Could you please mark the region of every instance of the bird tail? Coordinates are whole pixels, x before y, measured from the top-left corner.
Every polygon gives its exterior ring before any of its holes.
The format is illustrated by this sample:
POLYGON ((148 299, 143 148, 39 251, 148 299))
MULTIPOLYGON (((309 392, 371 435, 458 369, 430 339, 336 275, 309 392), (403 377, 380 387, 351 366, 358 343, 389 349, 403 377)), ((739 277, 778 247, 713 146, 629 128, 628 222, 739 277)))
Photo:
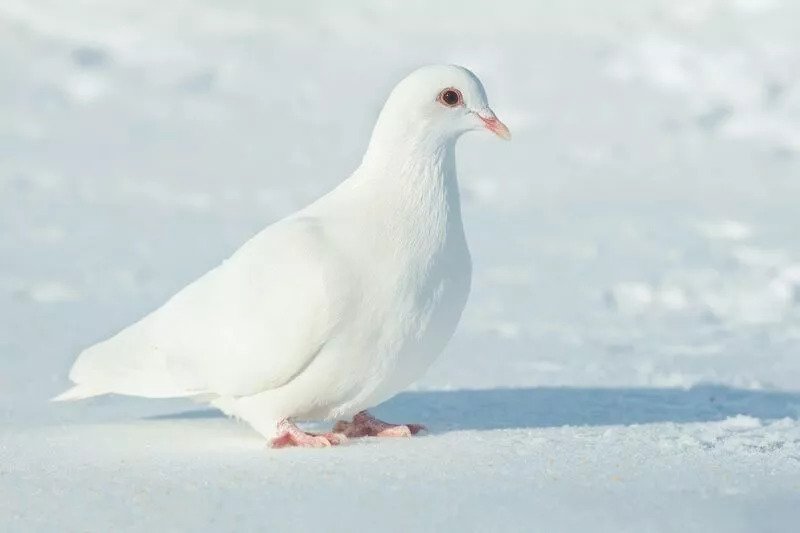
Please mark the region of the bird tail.
POLYGON ((80 400, 104 394, 107 392, 99 391, 79 384, 52 398, 51 401, 55 402, 72 401, 80 400))

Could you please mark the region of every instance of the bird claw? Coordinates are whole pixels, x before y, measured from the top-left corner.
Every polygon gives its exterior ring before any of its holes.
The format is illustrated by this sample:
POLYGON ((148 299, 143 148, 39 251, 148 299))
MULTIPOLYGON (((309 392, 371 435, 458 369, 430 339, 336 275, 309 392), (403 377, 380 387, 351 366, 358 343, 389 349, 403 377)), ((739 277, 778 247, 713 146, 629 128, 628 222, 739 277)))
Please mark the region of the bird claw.
POLYGON ((348 439, 368 436, 394 438, 401 437, 409 437, 427 430, 423 424, 391 424, 375 418, 366 411, 362 411, 355 415, 351 422, 339 421, 334 425, 332 432, 322 433, 312 433, 304 432, 288 419, 283 420, 278 423, 278 435, 269 442, 270 447, 277 449, 291 447, 322 448, 344 444, 348 439))
POLYGON ((291 447, 322 448, 341 445, 345 443, 348 439, 344 434, 335 432, 321 433, 320 434, 304 432, 293 423, 288 420, 283 420, 278 425, 278 435, 269 442, 270 447, 276 449, 291 447))
POLYGON ((355 415, 352 422, 338 421, 334 426, 333 431, 344 435, 349 438, 355 438, 367 436, 380 437, 409 437, 417 434, 427 429, 423 424, 391 424, 380 420, 374 417, 365 411, 363 411, 355 415))

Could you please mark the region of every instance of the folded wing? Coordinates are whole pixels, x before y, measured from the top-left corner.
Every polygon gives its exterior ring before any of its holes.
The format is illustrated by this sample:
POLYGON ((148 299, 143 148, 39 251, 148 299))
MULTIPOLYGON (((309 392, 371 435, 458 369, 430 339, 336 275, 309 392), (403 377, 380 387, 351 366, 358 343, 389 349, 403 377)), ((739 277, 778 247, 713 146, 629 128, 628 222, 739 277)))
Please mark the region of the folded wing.
POLYGON ((249 241, 228 260, 183 289, 161 307, 113 337, 86 350, 79 356, 69 375, 77 385, 60 398, 73 399, 107 393, 117 393, 155 398, 203 395, 245 396, 282 386, 301 373, 313 360, 335 330, 345 302, 340 296, 347 293, 342 286, 347 277, 338 261, 334 243, 328 240, 318 220, 305 217, 285 220, 267 228, 249 241))

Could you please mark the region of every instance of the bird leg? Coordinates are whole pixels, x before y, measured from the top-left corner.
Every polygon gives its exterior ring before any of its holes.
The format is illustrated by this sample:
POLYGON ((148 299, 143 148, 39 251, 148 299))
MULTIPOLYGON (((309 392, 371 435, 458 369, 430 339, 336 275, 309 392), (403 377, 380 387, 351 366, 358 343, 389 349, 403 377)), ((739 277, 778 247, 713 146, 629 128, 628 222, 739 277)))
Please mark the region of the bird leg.
POLYGON ((277 436, 270 441, 270 447, 274 448, 297 447, 309 447, 318 448, 334 446, 344 443, 348 438, 343 434, 335 432, 318 434, 305 432, 296 426, 294 422, 287 418, 278 422, 277 429, 277 436))
POLYGON ((354 416, 352 422, 338 421, 334 426, 333 431, 338 434, 342 434, 348 438, 354 438, 366 436, 387 437, 409 437, 427 429, 425 426, 420 424, 407 424, 401 425, 384 422, 374 417, 366 411, 361 411, 354 416))

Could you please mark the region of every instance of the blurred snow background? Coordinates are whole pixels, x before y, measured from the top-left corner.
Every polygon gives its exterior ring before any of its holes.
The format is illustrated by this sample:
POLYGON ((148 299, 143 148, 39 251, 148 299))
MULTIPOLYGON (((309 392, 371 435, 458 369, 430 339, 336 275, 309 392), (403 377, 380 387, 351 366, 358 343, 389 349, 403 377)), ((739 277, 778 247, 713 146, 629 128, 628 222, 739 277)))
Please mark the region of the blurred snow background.
POLYGON ((375 2, 371 3, 143 0, 1 0, 0 19, 0 530, 307 529, 350 530, 354 523, 391 530, 425 529, 789 531, 800 517, 800 133, 800 4, 789 0, 689 0, 518 2, 375 2), (383 416, 429 423, 432 435, 404 442, 361 442, 336 450, 271 453, 245 428, 186 403, 107 398, 75 405, 50 405, 45 400, 65 388, 67 370, 77 352, 133 321, 228 255, 257 230, 327 192, 357 166, 378 110, 391 87, 412 68, 434 61, 465 64, 483 79, 493 107, 515 134, 511 144, 474 134, 460 141, 459 166, 467 231, 475 264, 474 290, 461 327, 446 353, 418 385, 378 410, 383 416))

